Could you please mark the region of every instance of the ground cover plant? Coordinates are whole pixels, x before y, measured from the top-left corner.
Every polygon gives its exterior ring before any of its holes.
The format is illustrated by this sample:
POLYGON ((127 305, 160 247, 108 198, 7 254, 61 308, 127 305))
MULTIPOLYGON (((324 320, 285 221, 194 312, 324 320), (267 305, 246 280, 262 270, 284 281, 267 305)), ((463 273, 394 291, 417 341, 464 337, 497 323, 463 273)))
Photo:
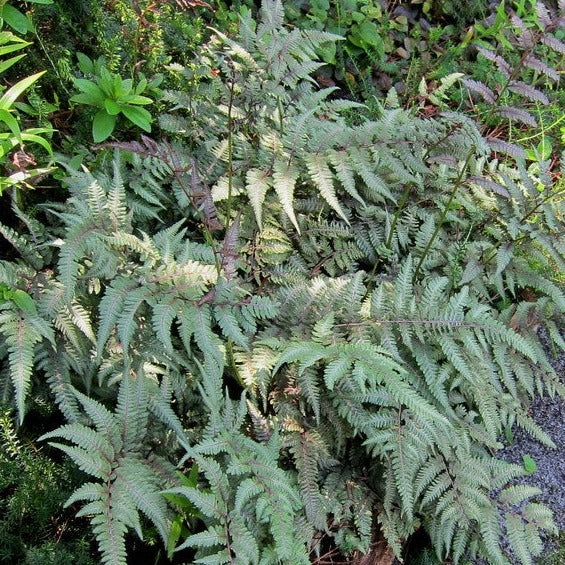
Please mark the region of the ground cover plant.
MULTIPOLYGON (((264 0, 259 14, 243 9, 237 38, 229 27, 214 30, 193 61, 171 61, 161 91, 152 91, 161 114, 135 113, 136 104, 156 110, 142 94, 149 83, 139 75, 125 80, 108 62, 80 57, 91 77, 78 79, 76 102, 97 106, 93 135, 104 144, 84 149, 81 156, 58 154, 58 179, 66 193, 40 199, 13 190, 12 217, 0 231, 13 250, 0 261, 1 398, 25 430, 31 406, 55 402, 62 418, 33 439, 53 458, 65 454, 54 466, 16 442, 8 410, 0 420, 7 443, 1 484, 14 485, 17 468, 46 469, 53 478, 72 460, 79 469, 64 505, 88 523, 103 563, 126 564, 136 536, 164 549, 157 559, 196 563, 329 563, 333 558, 355 562, 384 542, 401 559, 406 541, 422 531, 430 538, 429 559, 462 563, 477 557, 502 565, 511 559, 502 542, 507 537, 515 560, 528 565, 542 552, 544 535, 557 533, 549 508, 536 501, 539 490, 519 483, 531 469, 496 458, 504 437, 517 425, 550 447, 552 440, 527 412, 530 398, 565 392, 537 334, 542 326, 556 350, 562 349, 563 271, 562 164, 542 152, 528 154, 505 127, 493 134, 492 128, 510 118, 534 127, 522 102, 507 104, 507 92, 550 105, 555 94, 520 66, 535 48, 520 43, 516 62, 482 46, 481 54, 501 71, 499 85, 486 84, 477 76, 458 76, 422 93, 417 104, 403 105, 394 89, 370 107, 340 96, 337 86, 322 88, 313 77, 325 64, 319 58, 345 39, 328 31, 286 26, 282 1, 264 0), (452 110, 443 95, 461 78, 461 85, 491 104, 487 113, 452 110), (111 117, 121 113, 132 122, 121 139, 111 117)), ((553 24, 540 17, 540 32, 554 58, 563 50, 553 24)), ((26 554, 26 560, 53 559, 48 543, 26 554)), ((72 543, 84 550, 89 538, 78 533, 72 543)), ((146 17, 153 12, 134 2, 146 17)))
MULTIPOLYGON (((13 170, 6 174, 0 174, 0 195, 7 187, 16 187, 31 177, 49 172, 48 168, 33 168, 37 164, 33 153, 25 151, 25 147, 39 148, 52 156, 52 147, 47 137, 52 131, 50 127, 23 127, 23 114, 16 105, 16 100, 39 80, 46 71, 41 71, 24 77, 19 76, 18 80, 8 86, 4 85, 0 89, 0 166, 6 167, 11 157, 13 170)), ((22 37, 28 30, 28 21, 22 13, 4 0, 0 6, 0 76, 16 66, 26 55, 25 50, 31 44, 22 37)))

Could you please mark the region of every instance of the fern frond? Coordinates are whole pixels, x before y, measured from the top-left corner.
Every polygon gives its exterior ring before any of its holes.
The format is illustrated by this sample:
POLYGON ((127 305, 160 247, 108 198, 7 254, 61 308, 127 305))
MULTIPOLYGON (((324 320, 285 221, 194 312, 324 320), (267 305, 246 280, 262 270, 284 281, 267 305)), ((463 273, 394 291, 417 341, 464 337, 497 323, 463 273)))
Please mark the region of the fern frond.
POLYGON ((507 106, 501 106, 496 108, 496 112, 500 115, 507 118, 518 121, 534 128, 538 126, 537 122, 534 116, 525 110, 519 108, 507 106))
POLYGON ((40 270, 44 265, 44 259, 37 250, 36 245, 32 244, 28 239, 11 228, 1 223, 0 224, 0 234, 10 243, 26 262, 27 262, 35 269, 40 270))
POLYGON ((496 138, 489 138, 488 141, 489 144, 493 150, 518 158, 526 159, 526 154, 523 148, 518 145, 507 142, 507 141, 496 138))
MULTIPOLYGON (((541 60, 530 54, 530 55, 525 56, 522 62, 524 66, 532 69, 545 75, 549 78, 555 81, 559 81, 559 75, 557 71, 545 63, 541 60)), ((545 41, 547 41, 547 36, 545 36, 545 41)), ((556 45, 553 41, 551 45, 556 45)))
POLYGON ((266 194, 270 187, 269 177, 267 175, 264 171, 257 169, 249 169, 246 174, 246 190, 255 214, 256 221, 260 229, 263 229, 262 218, 262 207, 266 194))
POLYGON ((8 362, 11 380, 15 391, 15 402, 18 413, 19 422, 22 423, 25 415, 25 401, 31 387, 32 370, 35 358, 34 351, 37 344, 44 338, 54 341, 51 328, 42 320, 38 316, 31 313, 18 312, 6 310, 5 305, 0 313, 0 332, 8 348, 8 362))
POLYGON ((521 81, 511 81, 508 87, 509 91, 517 93, 529 99, 530 100, 539 102, 544 105, 548 105, 550 102, 546 95, 544 93, 528 84, 521 81))
POLYGON ((135 379, 125 374, 120 386, 116 412, 112 413, 100 404, 76 391, 77 399, 94 422, 96 430, 81 424, 69 424, 42 436, 41 440, 61 437, 73 443, 68 445, 53 442, 49 443, 66 453, 83 470, 102 482, 88 482, 79 487, 67 501, 66 506, 84 499, 87 503, 77 515, 90 515, 91 523, 100 549, 102 562, 120 565, 126 563, 126 553, 125 536, 129 528, 133 528, 141 538, 140 511, 147 515, 156 527, 165 543, 168 538, 170 520, 166 502, 160 492, 163 487, 162 479, 158 476, 144 457, 142 440, 148 431, 148 401, 143 373, 135 379))
POLYGON ((308 171, 314 184, 318 189, 321 195, 328 204, 349 224, 349 221, 342 208, 336 196, 333 184, 333 175, 323 155, 310 155, 304 157, 308 171))
POLYGON ((480 94, 485 101, 494 105, 495 101, 495 95, 491 89, 485 84, 475 80, 465 78, 461 80, 465 86, 469 89, 480 94))
POLYGON ((273 185, 283 209, 293 224, 298 233, 300 233, 300 229, 294 212, 293 203, 293 198, 296 182, 299 176, 298 171, 294 165, 285 161, 280 158, 276 158, 273 167, 273 185))

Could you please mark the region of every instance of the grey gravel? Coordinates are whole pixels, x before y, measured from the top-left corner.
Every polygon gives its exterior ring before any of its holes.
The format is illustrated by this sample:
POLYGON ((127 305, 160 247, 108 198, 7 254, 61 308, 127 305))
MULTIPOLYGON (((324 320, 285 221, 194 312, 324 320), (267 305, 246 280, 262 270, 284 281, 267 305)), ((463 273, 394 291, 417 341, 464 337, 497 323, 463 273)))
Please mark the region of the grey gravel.
MULTIPOLYGON (((526 432, 520 429, 514 429, 514 440, 512 444, 497 452, 497 457, 513 463, 523 464, 523 455, 528 455, 533 458, 537 466, 537 470, 529 476, 519 479, 518 483, 527 484, 539 488, 543 493, 536 499, 551 508, 554 513, 554 520, 560 531, 565 531, 565 399, 561 397, 550 398, 544 397, 535 399, 531 405, 529 411, 531 416, 549 435, 555 444, 557 449, 548 448, 533 438, 526 432)), ((540 332, 540 337, 552 364, 562 381, 565 382, 565 351, 560 351, 557 356, 553 356, 546 333, 540 332)), ((553 539, 547 539, 545 554, 554 547, 553 539)))

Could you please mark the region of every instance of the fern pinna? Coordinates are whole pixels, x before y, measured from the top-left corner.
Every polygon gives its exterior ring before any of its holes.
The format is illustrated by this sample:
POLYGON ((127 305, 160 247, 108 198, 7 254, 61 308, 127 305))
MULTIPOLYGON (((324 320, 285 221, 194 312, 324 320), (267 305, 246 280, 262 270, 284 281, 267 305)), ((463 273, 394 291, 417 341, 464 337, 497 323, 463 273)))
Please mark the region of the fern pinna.
POLYGON ((46 226, 28 220, 29 236, 2 231, 22 253, 21 260, 0 263, 0 283, 28 294, 32 303, 4 300, 1 311, 4 398, 11 398, 23 419, 26 399, 44 380, 69 423, 43 437, 70 441, 56 444, 93 477, 67 503, 86 502, 79 513, 90 517, 105 563, 125 563, 127 529, 143 534, 142 512, 168 541, 173 509, 167 501, 184 499, 198 515, 179 544, 198 563, 309 563, 333 545, 347 556, 368 552, 378 528, 399 558, 406 539, 423 526, 439 558, 459 562, 477 555, 492 563, 509 563, 500 541, 505 532, 519 562, 529 564, 540 551, 542 531, 555 531, 549 509, 531 500, 538 492, 516 482, 526 471, 495 458, 503 431, 517 424, 549 446, 553 440, 527 415, 527 400, 536 394, 564 393, 536 334, 545 325, 556 347, 564 347, 559 328, 564 299, 555 271, 563 266, 562 212, 556 205, 559 188, 543 163, 534 171, 520 160, 498 162, 472 119, 449 111, 429 120, 401 108, 390 95, 372 120, 357 103, 336 99, 334 89, 317 90, 310 74, 318 68, 316 49, 334 35, 285 29, 281 1, 265 1, 260 22, 243 18, 239 43, 219 33, 205 49, 195 72, 175 67, 186 90, 166 92, 172 110, 160 120, 172 139, 115 143, 101 150, 94 170, 68 171, 69 199, 45 207, 46 226), (200 470, 197 484, 182 484, 172 470, 190 460, 200 470), (36 237, 38 255, 25 252, 36 237), (353 122, 343 116, 354 109, 359 114, 353 122))

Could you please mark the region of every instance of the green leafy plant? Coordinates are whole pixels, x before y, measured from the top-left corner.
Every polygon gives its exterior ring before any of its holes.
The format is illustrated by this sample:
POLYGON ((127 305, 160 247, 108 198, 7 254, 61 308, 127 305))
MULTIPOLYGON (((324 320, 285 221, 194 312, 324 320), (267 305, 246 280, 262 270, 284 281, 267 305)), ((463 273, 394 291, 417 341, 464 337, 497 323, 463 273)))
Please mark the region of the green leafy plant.
MULTIPOLYGON (((494 24, 487 29, 477 24, 478 34, 476 46, 478 53, 487 63, 488 79, 464 79, 463 82, 470 91, 486 102, 487 107, 480 107, 482 114, 480 118, 490 127, 501 119, 510 121, 507 141, 514 141, 513 124, 523 127, 538 128, 538 122, 532 108, 541 116, 540 108, 548 108, 554 93, 545 86, 559 81, 558 67, 565 51, 565 45, 557 36, 562 15, 552 12, 540 1, 535 1, 533 13, 524 9, 523 3, 516 3, 517 10, 506 11, 502 3, 497 10, 494 24)), ((527 155, 519 144, 505 144, 504 140, 495 148, 502 153, 523 157, 527 155)), ((542 124, 540 134, 539 156, 544 160, 548 159, 549 140, 546 141, 546 127, 542 124)), ((560 123, 558 119, 549 129, 560 123)), ((498 143, 493 138, 493 148, 498 143)), ((527 136, 523 141, 528 141, 531 137, 527 136)))
MULTIPOLYGON (((0 55, 3 56, 23 49, 31 44, 20 37, 8 31, 0 31, 0 55)), ((3 72, 25 56, 25 54, 19 54, 2 61, 0 68, 0 72, 3 72)))
POLYGON ((464 24, 468 24, 486 15, 488 8, 488 3, 484 0, 472 0, 464 5, 458 3, 451 0, 444 1, 432 0, 413 0, 410 4, 422 4, 422 13, 436 21, 446 19, 455 20, 462 28, 464 24))
POLYGON ((10 300, 21 310, 25 312, 35 312, 36 310, 35 304, 28 293, 20 289, 10 289, 6 284, 0 284, 0 301, 3 302, 10 300))
POLYGON ((76 54, 79 58, 79 66, 84 75, 92 75, 92 79, 84 78, 78 78, 74 80, 75 87, 81 92, 71 98, 71 102, 93 106, 99 109, 93 118, 92 133, 95 142, 101 142, 105 140, 114 132, 118 119, 118 115, 122 115, 132 123, 145 131, 150 132, 152 119, 151 113, 143 107, 153 103, 153 99, 142 94, 149 89, 156 88, 159 81, 155 80, 149 83, 143 76, 135 86, 132 79, 123 79, 117 74, 111 73, 105 65, 103 59, 94 62, 84 54, 76 54))
MULTIPOLYGON (((174 507, 176 515, 171 525, 167 542, 167 555, 170 560, 172 558, 181 538, 184 540, 191 534, 192 526, 195 520, 200 519, 204 517, 194 504, 184 497, 175 493, 168 492, 163 495, 174 507)), ((189 472, 185 474, 178 472, 179 485, 187 489, 197 489, 199 470, 197 464, 193 463, 189 472)))
POLYGON ((371 0, 341 0, 335 3, 323 0, 306 3, 300 2, 289 2, 285 4, 289 20, 299 27, 317 29, 343 36, 343 43, 327 43, 318 47, 317 52, 327 65, 320 75, 330 81, 337 80, 348 85, 352 92, 358 93, 362 89, 360 85, 371 81, 370 77, 372 72, 383 67, 389 53, 393 51, 394 45, 391 35, 398 26, 406 25, 406 19, 403 15, 399 21, 389 17, 380 4, 371 0))
MULTIPOLYGON (((17 9, 11 2, 11 0, 0 0, 0 21, 6 24, 19 34, 24 35, 29 31, 33 31, 33 25, 26 15, 26 14, 17 9)), ((54 0, 27 0, 27 2, 31 4, 46 5, 52 4, 54 0)))
POLYGON ((434 81, 461 71, 461 61, 473 31, 465 30, 464 25, 471 23, 476 17, 488 15, 487 3, 482 0, 469 2, 462 6, 449 2, 414 1, 406 3, 389 2, 385 3, 368 0, 351 0, 304 2, 298 0, 284 3, 288 19, 299 27, 310 27, 344 36, 344 41, 339 44, 328 44, 318 49, 319 54, 327 65, 316 74, 321 84, 336 84, 350 91, 352 95, 365 101, 371 110, 376 98, 383 98, 392 86, 396 86, 403 100, 410 101, 418 96, 418 87, 423 77, 430 85, 430 89, 435 88, 434 81))
MULTIPOLYGON (((45 134, 50 134, 53 130, 49 127, 22 128, 19 113, 15 105, 17 100, 46 72, 43 71, 21 79, 8 88, 3 89, 0 98, 0 166, 6 165, 9 156, 17 149, 17 153, 11 156, 17 170, 9 174, 1 173, 0 178, 0 194, 7 188, 23 184, 30 178, 49 172, 51 168, 47 167, 33 169, 28 166, 36 164, 34 156, 25 152, 26 145, 31 144, 40 145, 51 158, 53 153, 50 141, 46 138, 45 134)), ((4 20, 9 23, 10 19, 0 19, 0 56, 7 55, 28 47, 30 43, 8 31, 4 30, 2 26, 4 20)), ((25 53, 12 56, 0 62, 0 75, 25 57, 25 53)), ((9 4, 3 3, 2 8, 12 15, 9 4)))
POLYGON ((537 465, 535 461, 530 455, 527 454, 523 456, 523 463, 525 471, 529 474, 535 473, 537 469, 537 465))

